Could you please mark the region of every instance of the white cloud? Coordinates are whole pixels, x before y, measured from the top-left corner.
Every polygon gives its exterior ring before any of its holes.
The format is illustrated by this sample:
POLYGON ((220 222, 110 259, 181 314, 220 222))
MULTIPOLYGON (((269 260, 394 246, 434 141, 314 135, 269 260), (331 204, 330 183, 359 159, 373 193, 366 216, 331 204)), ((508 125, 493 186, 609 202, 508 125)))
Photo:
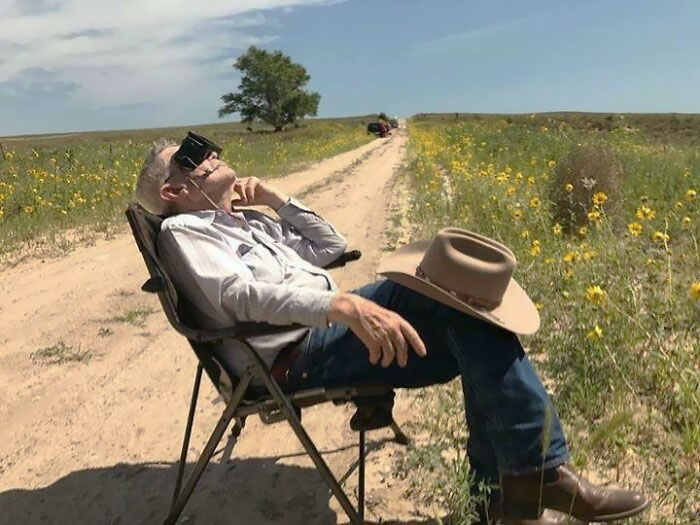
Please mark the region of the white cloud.
POLYGON ((274 40, 275 36, 266 34, 265 10, 298 6, 328 4, 334 0, 210 0, 206 2, 194 2, 190 0, 0 0, 3 27, 0 38, 0 88, 41 82, 43 77, 35 72, 44 71, 58 85, 72 86, 64 95, 87 107, 152 102, 170 98, 182 99, 197 91, 206 92, 210 80, 222 75, 221 67, 224 63, 230 68, 237 52, 252 44, 262 44, 274 40))

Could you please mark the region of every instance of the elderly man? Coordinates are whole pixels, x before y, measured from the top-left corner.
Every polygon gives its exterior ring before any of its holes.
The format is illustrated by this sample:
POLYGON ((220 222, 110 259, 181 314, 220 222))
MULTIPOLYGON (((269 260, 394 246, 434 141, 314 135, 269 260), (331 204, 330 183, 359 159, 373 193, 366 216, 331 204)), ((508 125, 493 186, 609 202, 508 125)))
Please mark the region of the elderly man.
MULTIPOLYGON (((454 228, 441 231, 433 241, 411 244, 390 257, 381 272, 389 277, 351 292, 338 291, 331 276, 321 268, 336 259, 346 248, 346 240, 321 216, 272 186, 254 177, 239 178, 234 170, 218 157, 219 147, 191 133, 180 146, 163 141, 156 143, 145 161, 135 192, 141 205, 150 212, 165 215, 157 245, 181 293, 198 309, 199 321, 208 328, 221 328, 242 320, 309 326, 278 335, 259 337, 251 341, 284 390, 375 383, 411 388, 445 382, 461 375, 469 435, 467 450, 475 480, 492 487, 490 512, 506 523, 560 523, 564 512, 584 521, 606 521, 629 517, 645 510, 650 504, 640 493, 594 486, 567 467, 569 454, 557 414, 515 334, 535 332, 540 322, 535 307, 511 276, 516 260, 507 248, 482 236, 454 228), (235 206, 268 205, 281 219, 274 220, 254 210, 237 211, 235 206)), ((219 356, 238 375, 249 364, 234 343, 218 348, 219 356)))

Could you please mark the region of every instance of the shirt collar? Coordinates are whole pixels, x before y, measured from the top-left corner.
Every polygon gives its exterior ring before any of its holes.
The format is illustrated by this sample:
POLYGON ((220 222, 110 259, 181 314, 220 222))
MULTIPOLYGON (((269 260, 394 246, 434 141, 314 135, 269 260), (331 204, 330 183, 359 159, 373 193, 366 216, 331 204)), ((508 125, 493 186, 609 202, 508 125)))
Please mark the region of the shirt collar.
POLYGON ((200 211, 191 212, 191 214, 196 216, 201 219, 205 221, 210 225, 216 220, 225 220, 229 218, 239 222, 247 222, 243 213, 241 212, 236 212, 228 213, 222 210, 202 210, 200 211))

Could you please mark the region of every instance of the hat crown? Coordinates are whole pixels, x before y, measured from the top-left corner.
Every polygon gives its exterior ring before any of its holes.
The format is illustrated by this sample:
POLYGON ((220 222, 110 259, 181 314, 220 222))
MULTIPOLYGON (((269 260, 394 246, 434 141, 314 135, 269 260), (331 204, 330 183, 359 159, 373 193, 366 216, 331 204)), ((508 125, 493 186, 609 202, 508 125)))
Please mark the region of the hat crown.
POLYGON ((491 239, 460 228, 446 228, 439 231, 433 239, 420 262, 418 271, 432 283, 456 295, 464 300, 482 308, 491 309, 498 307, 502 301, 516 265, 515 256, 507 247, 491 239))

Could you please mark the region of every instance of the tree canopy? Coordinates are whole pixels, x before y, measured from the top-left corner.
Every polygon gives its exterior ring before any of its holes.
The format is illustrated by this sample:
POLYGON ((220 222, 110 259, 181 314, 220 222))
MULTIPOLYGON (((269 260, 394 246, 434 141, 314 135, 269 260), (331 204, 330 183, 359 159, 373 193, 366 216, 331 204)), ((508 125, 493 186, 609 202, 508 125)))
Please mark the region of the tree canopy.
POLYGON ((219 118, 232 113, 239 112, 243 122, 252 122, 257 118, 270 124, 278 131, 304 117, 316 115, 320 98, 320 94, 302 89, 311 78, 303 66, 294 62, 280 51, 269 52, 252 46, 232 65, 242 73, 239 91, 226 94, 221 97, 225 105, 219 109, 219 118))

